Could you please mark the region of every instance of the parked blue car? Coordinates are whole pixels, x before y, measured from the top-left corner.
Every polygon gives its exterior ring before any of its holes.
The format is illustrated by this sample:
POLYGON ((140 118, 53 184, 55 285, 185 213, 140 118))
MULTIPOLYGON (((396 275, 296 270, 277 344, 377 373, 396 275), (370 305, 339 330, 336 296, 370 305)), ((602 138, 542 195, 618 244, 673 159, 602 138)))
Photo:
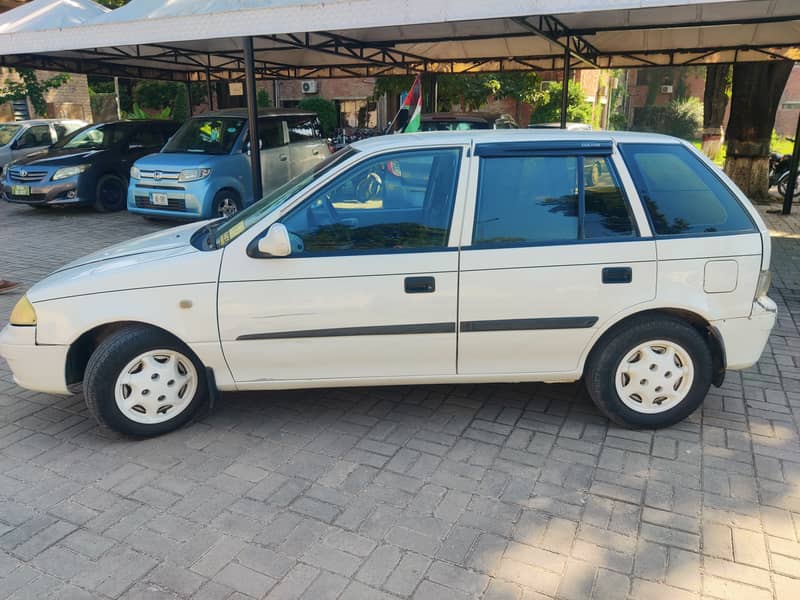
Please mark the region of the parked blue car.
MULTIPOLYGON (((245 109, 231 109, 206 113, 189 119, 174 135, 159 153, 149 155, 137 161, 131 169, 127 201, 128 211, 154 217, 167 217, 189 219, 228 217, 254 202, 250 169, 250 144, 248 136, 247 114, 245 109)), ((314 112, 285 109, 271 109, 259 112, 259 139, 263 187, 265 192, 276 188, 295 176, 307 170, 331 153, 322 133, 318 117, 314 112)))

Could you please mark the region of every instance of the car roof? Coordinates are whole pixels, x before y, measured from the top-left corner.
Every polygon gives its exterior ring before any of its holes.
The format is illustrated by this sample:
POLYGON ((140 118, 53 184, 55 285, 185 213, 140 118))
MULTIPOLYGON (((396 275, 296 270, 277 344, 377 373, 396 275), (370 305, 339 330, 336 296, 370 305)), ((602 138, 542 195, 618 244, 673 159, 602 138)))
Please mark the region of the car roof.
POLYGON ((472 130, 461 132, 450 131, 444 132, 426 132, 377 136, 355 142, 351 145, 359 151, 374 152, 396 148, 400 149, 410 147, 460 145, 506 142, 564 141, 634 143, 684 143, 684 141, 671 136, 651 133, 607 131, 575 131, 556 129, 503 129, 499 130, 472 130))
POLYGON ((29 120, 14 121, 4 122, 0 124, 5 125, 40 125, 53 123, 72 122, 80 122, 85 123, 85 121, 78 119, 27 119, 29 120))
POLYGON ((492 123, 497 120, 507 115, 501 113, 483 112, 438 112, 432 113, 422 114, 421 121, 434 121, 438 122, 445 121, 484 121, 492 123))
MULTIPOLYGON (((281 108, 259 108, 258 113, 259 117, 280 116, 318 116, 315 112, 301 109, 281 108)), ((224 109, 211 111, 195 115, 191 118, 225 117, 248 118, 248 110, 245 108, 233 108, 231 109, 224 109)))

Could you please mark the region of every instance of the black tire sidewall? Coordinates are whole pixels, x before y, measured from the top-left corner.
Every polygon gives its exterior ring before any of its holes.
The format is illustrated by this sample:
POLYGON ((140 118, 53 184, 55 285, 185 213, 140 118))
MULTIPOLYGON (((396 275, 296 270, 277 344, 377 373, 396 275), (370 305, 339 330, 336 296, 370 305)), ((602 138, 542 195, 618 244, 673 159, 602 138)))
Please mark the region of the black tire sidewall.
POLYGON ((127 188, 125 180, 116 175, 110 174, 106 174, 99 178, 96 185, 96 189, 95 208, 101 212, 117 212, 123 210, 126 206, 126 198, 127 188), (121 191, 119 205, 110 206, 106 205, 101 194, 101 190, 104 184, 111 180, 118 182, 121 191))
POLYGON ((204 367, 190 349, 170 336, 156 329, 135 326, 122 329, 107 337, 94 352, 87 367, 84 387, 87 403, 91 403, 99 421, 113 430, 135 437, 153 437, 178 429, 190 421, 207 397, 207 381, 204 367), (118 376, 124 367, 137 356, 148 351, 160 349, 178 351, 191 360, 196 370, 198 379, 196 392, 189 404, 183 411, 168 421, 157 424, 143 424, 128 419, 118 408, 115 398, 115 387, 118 376))
POLYGON ((242 210, 242 203, 237 193, 231 190, 223 189, 216 193, 213 200, 212 213, 211 218, 216 218, 223 217, 219 211, 222 202, 225 198, 229 198, 237 205, 237 213, 242 210))
POLYGON ((633 325, 617 331, 587 364, 587 387, 591 397, 602 411, 614 422, 633 428, 660 428, 670 426, 690 416, 702 403, 710 387, 713 367, 710 349, 703 337, 689 324, 678 320, 658 318, 646 321, 640 321, 633 325), (624 357, 639 344, 656 340, 664 340, 680 345, 688 354, 693 363, 694 379, 691 387, 685 398, 678 405, 663 413, 649 414, 637 412, 626 405, 617 394, 615 378, 618 366, 624 357))

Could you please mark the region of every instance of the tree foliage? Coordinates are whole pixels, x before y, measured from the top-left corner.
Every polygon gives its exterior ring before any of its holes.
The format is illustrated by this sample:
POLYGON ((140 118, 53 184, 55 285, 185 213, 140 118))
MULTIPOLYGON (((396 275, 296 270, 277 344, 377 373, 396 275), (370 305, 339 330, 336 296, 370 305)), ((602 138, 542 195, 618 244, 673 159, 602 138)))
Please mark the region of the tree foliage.
POLYGON ((268 91, 264 88, 260 88, 257 92, 257 106, 260 108, 268 108, 272 106, 271 98, 268 91))
POLYGON ((298 108, 315 112, 319 117, 322 128, 325 135, 331 135, 333 131, 338 125, 338 115, 336 107, 334 103, 319 96, 312 96, 304 99, 300 101, 298 108))
MULTIPOLYGON (((542 96, 543 100, 537 105, 531 117, 531 123, 551 123, 560 121, 562 92, 563 87, 561 83, 554 81, 545 91, 542 96)), ((592 116, 592 105, 586 101, 584 92, 578 82, 571 82, 568 89, 567 122, 590 123, 592 116)))
POLYGON ((12 101, 29 98, 35 112, 39 115, 44 116, 48 110, 45 98, 47 91, 60 87, 69 80, 69 75, 62 72, 42 81, 40 81, 34 69, 14 69, 20 78, 8 79, 3 82, 0 92, 0 104, 12 101))

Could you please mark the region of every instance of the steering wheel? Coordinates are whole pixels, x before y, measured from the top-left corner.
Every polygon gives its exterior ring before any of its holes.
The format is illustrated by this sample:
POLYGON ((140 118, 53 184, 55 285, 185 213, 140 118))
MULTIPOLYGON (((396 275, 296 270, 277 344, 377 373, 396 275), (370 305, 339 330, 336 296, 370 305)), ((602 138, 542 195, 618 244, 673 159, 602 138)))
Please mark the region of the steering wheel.
POLYGON ((382 191, 383 183, 380 176, 373 171, 365 176, 356 186, 355 191, 355 198, 357 201, 362 203, 379 196, 382 191))

